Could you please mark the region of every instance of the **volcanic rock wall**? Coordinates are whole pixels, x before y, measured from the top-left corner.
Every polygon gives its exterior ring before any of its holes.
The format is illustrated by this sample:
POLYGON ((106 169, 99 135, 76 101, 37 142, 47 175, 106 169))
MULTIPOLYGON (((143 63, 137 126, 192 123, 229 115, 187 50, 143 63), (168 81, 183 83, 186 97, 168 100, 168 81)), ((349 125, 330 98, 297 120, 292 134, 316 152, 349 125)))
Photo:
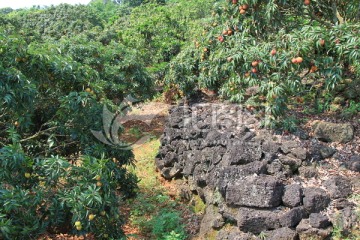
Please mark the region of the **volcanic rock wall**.
MULTIPOLYGON (((313 161, 319 161, 332 155, 334 151, 317 143, 312 146, 304 147, 301 140, 297 138, 286 140, 281 136, 273 134, 265 130, 259 130, 259 121, 249 112, 236 105, 214 104, 198 104, 190 106, 178 106, 171 109, 166 125, 156 163, 163 177, 167 179, 184 177, 188 184, 188 192, 199 195, 206 204, 206 212, 201 223, 200 236, 204 239, 244 239, 256 239, 260 236, 270 239, 308 239, 313 236, 317 239, 325 239, 330 236, 335 217, 328 213, 330 208, 339 210, 336 219, 342 218, 342 226, 349 229, 355 226, 357 220, 354 205, 346 199, 352 192, 351 182, 343 176, 330 176, 314 185, 310 180, 317 175, 313 161)), ((303 137, 300 133, 301 138, 309 138, 305 133, 303 137)))

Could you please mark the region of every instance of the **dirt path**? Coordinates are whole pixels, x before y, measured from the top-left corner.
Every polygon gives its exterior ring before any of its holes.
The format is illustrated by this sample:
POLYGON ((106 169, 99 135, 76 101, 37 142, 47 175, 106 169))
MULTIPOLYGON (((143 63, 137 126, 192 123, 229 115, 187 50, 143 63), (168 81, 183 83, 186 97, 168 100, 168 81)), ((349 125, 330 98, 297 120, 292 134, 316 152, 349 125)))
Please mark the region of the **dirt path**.
MULTIPOLYGON (((123 123, 124 129, 124 133, 120 134, 120 139, 129 143, 134 143, 133 150, 135 161, 135 167, 130 166, 129 171, 135 173, 139 180, 138 187, 137 196, 124 202, 120 210, 125 222, 123 229, 128 239, 139 240, 157 239, 154 235, 154 228, 159 227, 153 219, 161 218, 161 210, 167 209, 172 216, 179 216, 179 226, 183 226, 187 236, 191 237, 198 232, 200 216, 193 213, 190 209, 188 204, 181 202, 179 189, 175 181, 170 182, 164 180, 156 170, 155 160, 160 144, 159 139, 163 132, 166 118, 170 105, 158 102, 151 102, 138 105, 133 107, 132 111, 127 114, 127 121, 123 123), (149 136, 146 141, 136 144, 143 135, 149 136)), ((75 239, 96 239, 90 234, 83 236, 75 236, 68 234, 57 234, 55 235, 45 234, 38 238, 39 240, 62 239, 64 240, 75 239)), ((174 217, 172 220, 178 220, 174 217)))
POLYGON ((198 232, 200 216, 193 213, 189 208, 188 204, 181 202, 178 184, 174 181, 170 182, 163 179, 157 171, 155 164, 155 160, 160 144, 159 139, 163 132, 165 121, 170 105, 156 102, 151 102, 136 107, 129 114, 129 119, 136 114, 136 121, 131 120, 125 123, 125 138, 132 140, 138 136, 134 136, 132 129, 137 128, 141 134, 148 134, 152 136, 148 141, 134 146, 133 151, 135 158, 135 167, 130 167, 130 171, 136 174, 139 179, 139 189, 136 197, 126 202, 121 211, 125 213, 126 223, 124 227, 125 234, 131 239, 156 239, 153 234, 154 228, 160 227, 153 223, 153 219, 161 217, 161 210, 166 209, 175 215, 178 213, 181 219, 179 224, 184 224, 184 229, 189 237, 198 232))

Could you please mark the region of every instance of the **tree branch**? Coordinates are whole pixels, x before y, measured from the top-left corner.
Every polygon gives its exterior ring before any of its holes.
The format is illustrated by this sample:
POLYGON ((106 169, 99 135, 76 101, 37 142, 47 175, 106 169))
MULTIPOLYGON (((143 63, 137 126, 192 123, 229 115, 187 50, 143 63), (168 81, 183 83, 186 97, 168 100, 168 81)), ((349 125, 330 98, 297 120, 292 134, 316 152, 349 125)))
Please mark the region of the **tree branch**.
POLYGON ((19 140, 21 141, 19 142, 24 142, 35 138, 46 133, 48 131, 50 131, 55 129, 58 127, 53 127, 46 129, 42 131, 40 131, 33 135, 27 138, 19 140))
POLYGON ((37 154, 36 156, 38 157, 42 154, 48 152, 56 150, 60 148, 69 146, 70 145, 78 143, 77 141, 72 141, 70 142, 63 144, 65 145, 60 145, 55 147, 48 150, 45 150, 38 153, 37 154))

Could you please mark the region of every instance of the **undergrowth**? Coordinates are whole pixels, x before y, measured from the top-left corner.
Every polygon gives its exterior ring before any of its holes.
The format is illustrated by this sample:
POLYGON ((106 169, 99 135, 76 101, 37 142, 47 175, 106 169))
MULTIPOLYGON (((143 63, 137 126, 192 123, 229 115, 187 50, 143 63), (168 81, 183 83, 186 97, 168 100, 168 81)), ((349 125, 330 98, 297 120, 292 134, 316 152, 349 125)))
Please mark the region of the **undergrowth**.
POLYGON ((156 168, 154 164, 154 160, 160 145, 158 138, 143 144, 140 148, 134 149, 134 153, 136 162, 136 168, 131 168, 130 171, 134 172, 140 179, 139 186, 139 190, 136 198, 130 200, 126 203, 130 206, 130 219, 129 219, 131 227, 139 230, 139 233, 137 237, 148 239, 171 240, 181 240, 186 239, 186 233, 184 224, 182 223, 181 212, 177 208, 181 204, 177 199, 173 200, 168 196, 167 191, 162 185, 157 177, 156 168))

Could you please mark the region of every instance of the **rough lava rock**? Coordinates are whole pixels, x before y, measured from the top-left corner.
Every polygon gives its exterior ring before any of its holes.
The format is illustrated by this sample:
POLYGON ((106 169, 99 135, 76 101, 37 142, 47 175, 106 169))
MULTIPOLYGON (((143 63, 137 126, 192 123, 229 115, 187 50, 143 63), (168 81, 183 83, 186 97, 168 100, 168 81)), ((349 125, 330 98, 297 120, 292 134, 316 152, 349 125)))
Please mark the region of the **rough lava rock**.
POLYGON ((304 190, 304 194, 303 203, 305 208, 308 213, 317 213, 323 210, 328 206, 330 202, 330 198, 326 191, 320 188, 310 187, 312 188, 305 188, 304 190))
POLYGON ((290 155, 289 157, 289 155, 283 156, 283 155, 279 157, 279 161, 280 160, 282 164, 290 166, 290 167, 294 172, 298 170, 297 169, 302 165, 302 160, 298 158, 294 157, 290 155))
POLYGON ((290 228, 286 227, 282 228, 279 228, 273 231, 268 232, 264 233, 266 234, 266 240, 296 240, 298 239, 298 235, 296 231, 290 228))
POLYGON ((241 179, 245 177, 246 176, 257 174, 257 175, 266 173, 266 162, 262 161, 257 161, 245 165, 237 166, 230 166, 220 169, 220 171, 215 174, 217 178, 214 177, 210 179, 215 181, 214 182, 213 186, 217 186, 221 193, 225 196, 226 194, 227 188, 230 184, 235 182, 237 179, 241 179))
POLYGON ((248 208, 243 208, 243 207, 239 209, 239 210, 237 218, 237 225, 241 231, 246 232, 250 232, 254 234, 259 234, 264 231, 269 230, 275 229, 280 227, 280 223, 279 223, 277 214, 274 212, 270 210, 259 210, 248 208))
MULTIPOLYGON (((197 194, 207 206, 200 227, 199 239, 214 238, 218 239, 241 240, 259 239, 258 235, 263 232, 267 239, 280 240, 307 239, 328 239, 332 230, 331 225, 338 225, 344 229, 350 229, 358 224, 354 204, 346 199, 352 192, 352 185, 355 189, 356 182, 351 184, 345 177, 335 176, 321 182, 321 173, 314 166, 323 164, 323 160, 331 157, 336 150, 321 143, 319 141, 344 143, 353 140, 354 130, 350 124, 337 124, 318 121, 313 127, 315 139, 311 138, 305 142, 301 140, 311 137, 306 133, 301 134, 306 136, 296 140, 288 136, 278 136, 267 130, 259 128, 260 122, 249 112, 238 105, 214 104, 191 104, 187 106, 176 106, 171 109, 161 141, 161 145, 156 160, 156 166, 165 179, 184 178, 184 184, 181 196, 191 202, 192 194, 197 194), (327 217, 323 212, 332 208, 337 209, 339 214, 327 217), (314 182, 322 186, 312 188, 306 182, 314 182)), ((352 155, 346 163, 346 167, 356 172, 360 172, 360 155, 352 155)))
POLYGON ((342 176, 333 176, 331 177, 323 183, 323 184, 329 193, 331 198, 335 199, 338 198, 343 198, 347 197, 352 193, 352 189, 351 182, 346 178, 342 176))
POLYGON ((322 141, 327 142, 335 142, 346 143, 352 140, 354 136, 354 130, 352 125, 347 123, 343 124, 334 123, 328 122, 321 121, 317 122, 313 125, 314 137, 322 141))
POLYGON ((261 145, 255 144, 250 144, 245 142, 241 142, 237 144, 232 146, 231 146, 229 150, 225 153, 224 157, 224 161, 227 161, 232 165, 246 164, 254 161, 258 161, 261 159, 262 153, 260 146, 261 145))
POLYGON ((360 155, 353 155, 355 156, 351 156, 349 160, 346 164, 347 168, 351 170, 356 172, 360 172, 360 155))
POLYGON ((291 208, 299 206, 302 202, 302 189, 300 185, 298 184, 293 184, 285 186, 284 193, 283 198, 282 196, 282 201, 284 205, 291 208))
POLYGON ((307 215, 305 211, 304 207, 300 206, 302 207, 297 207, 290 210, 284 213, 281 212, 278 216, 280 226, 285 227, 296 227, 303 218, 307 215))
POLYGON ((238 179, 233 182, 229 182, 226 192, 226 202, 230 205, 241 206, 266 208, 276 207, 280 205, 283 192, 283 184, 277 179, 275 177, 263 175, 259 176, 253 175, 251 176, 247 176, 242 179, 238 179))
POLYGON ((305 178, 316 178, 318 176, 318 172, 314 166, 301 166, 298 170, 298 171, 300 175, 301 176, 305 178))
POLYGON ((311 227, 316 228, 320 228, 324 229, 331 225, 331 224, 328 217, 322 214, 318 213, 311 213, 309 217, 309 222, 311 226, 311 227))
POLYGON ((318 240, 324 240, 329 238, 332 232, 332 228, 331 227, 324 229, 313 228, 310 224, 310 220, 308 219, 303 219, 296 228, 296 232, 299 234, 299 239, 302 240, 307 240, 311 239, 318 240))
POLYGON ((314 160, 315 161, 320 161, 324 159, 328 158, 332 156, 336 153, 336 149, 332 148, 322 144, 315 142, 310 151, 310 159, 314 160))

